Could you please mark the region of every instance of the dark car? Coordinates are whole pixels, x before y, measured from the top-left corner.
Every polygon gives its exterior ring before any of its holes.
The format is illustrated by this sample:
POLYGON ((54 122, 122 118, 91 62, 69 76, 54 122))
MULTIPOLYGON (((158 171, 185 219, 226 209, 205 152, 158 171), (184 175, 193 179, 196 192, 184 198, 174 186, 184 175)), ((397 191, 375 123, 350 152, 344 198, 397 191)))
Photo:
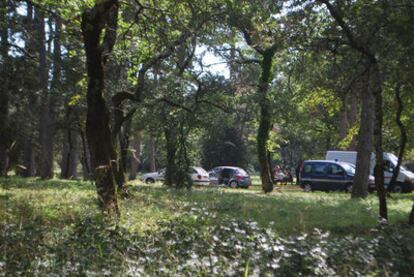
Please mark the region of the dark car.
POLYGON ((300 186, 306 191, 312 191, 316 190, 323 191, 336 191, 340 190, 349 192, 352 190, 352 186, 355 173, 355 168, 351 166, 347 163, 334 161, 324 160, 309 160, 304 162, 300 175, 300 186))
POLYGON ((224 166, 220 166, 214 168, 209 171, 210 183, 213 185, 225 185, 234 188, 240 187, 244 188, 248 188, 252 184, 251 179, 247 172, 243 169, 238 167, 224 166))

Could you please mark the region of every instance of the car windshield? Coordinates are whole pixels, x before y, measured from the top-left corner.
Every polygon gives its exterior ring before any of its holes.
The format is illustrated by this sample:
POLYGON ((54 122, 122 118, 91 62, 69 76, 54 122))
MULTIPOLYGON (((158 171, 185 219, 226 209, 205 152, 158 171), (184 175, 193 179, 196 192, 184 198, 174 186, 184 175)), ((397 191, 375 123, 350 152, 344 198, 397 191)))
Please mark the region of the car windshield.
POLYGON ((355 173, 355 167, 351 164, 345 163, 341 163, 341 165, 345 170, 348 174, 354 175, 355 173))
POLYGON ((237 171, 238 174, 246 176, 248 175, 246 171, 244 169, 238 168, 237 171))
MULTIPOLYGON (((391 154, 388 154, 388 157, 393 166, 396 167, 398 163, 398 157, 397 157, 393 154, 389 153, 391 154)), ((408 171, 408 169, 407 169, 402 165, 400 165, 400 171, 408 171)))

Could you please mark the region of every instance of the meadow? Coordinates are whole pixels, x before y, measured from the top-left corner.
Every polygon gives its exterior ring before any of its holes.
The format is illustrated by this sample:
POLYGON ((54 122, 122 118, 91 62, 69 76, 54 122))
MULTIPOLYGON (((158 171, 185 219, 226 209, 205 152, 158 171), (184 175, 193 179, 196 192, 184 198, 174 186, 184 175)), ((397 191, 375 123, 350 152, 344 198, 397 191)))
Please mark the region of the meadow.
POLYGON ((390 272, 396 272, 403 275, 413 269, 414 259, 414 237, 412 230, 406 224, 413 199, 413 194, 394 194, 389 201, 389 225, 379 224, 377 217, 378 202, 374 194, 365 200, 351 200, 346 193, 301 192, 296 186, 284 186, 267 195, 261 192, 257 182, 249 189, 237 189, 210 187, 195 187, 191 190, 175 190, 159 184, 147 185, 137 181, 129 184, 130 197, 120 201, 121 213, 119 218, 107 218, 102 215, 96 203, 96 191, 92 182, 59 180, 55 179, 45 181, 13 177, 0 180, 0 250, 0 271, 5 274, 70 275, 98 276, 104 274, 124 276, 159 275, 237 275, 242 274, 253 275, 265 272, 282 275, 294 272, 315 275, 350 273, 349 269, 354 268, 357 273, 375 272, 380 275, 390 272))

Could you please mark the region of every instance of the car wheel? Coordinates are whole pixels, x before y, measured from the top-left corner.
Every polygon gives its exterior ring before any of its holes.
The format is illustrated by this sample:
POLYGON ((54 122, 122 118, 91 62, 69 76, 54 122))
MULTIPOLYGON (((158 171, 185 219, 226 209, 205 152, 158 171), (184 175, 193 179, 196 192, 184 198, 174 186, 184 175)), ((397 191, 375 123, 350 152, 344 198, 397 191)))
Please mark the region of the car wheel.
POLYGON ((146 184, 151 184, 155 183, 155 180, 152 178, 147 178, 145 181, 146 184))
POLYGON ((403 190, 401 185, 400 184, 396 184, 393 189, 392 191, 395 193, 402 193, 403 190))
POLYGON ((312 187, 311 184, 305 184, 303 188, 304 191, 307 192, 311 192, 312 191, 312 187))
POLYGON ((237 188, 238 186, 237 182, 235 181, 231 181, 229 185, 231 188, 237 188))
POLYGON ((348 184, 345 189, 346 192, 351 193, 352 191, 352 184, 348 184))

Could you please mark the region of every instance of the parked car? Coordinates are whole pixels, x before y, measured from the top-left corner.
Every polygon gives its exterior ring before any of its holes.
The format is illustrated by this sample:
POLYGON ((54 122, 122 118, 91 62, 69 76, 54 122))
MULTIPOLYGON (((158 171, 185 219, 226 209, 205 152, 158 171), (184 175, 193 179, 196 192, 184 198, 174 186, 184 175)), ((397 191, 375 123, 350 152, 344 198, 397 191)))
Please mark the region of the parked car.
MULTIPOLYGON (((195 184, 204 185, 209 185, 210 183, 209 176, 207 172, 203 168, 199 167, 191 167, 190 170, 189 174, 192 180, 195 184)), ((162 169, 160 170, 161 171, 148 173, 143 175, 141 179, 146 183, 156 183, 154 182, 159 181, 161 182, 165 180, 165 177, 166 169, 162 169)))
POLYGON ((160 181, 161 182, 165 180, 165 177, 166 169, 161 169, 160 171, 147 173, 142 175, 141 180, 142 178, 142 181, 148 184, 155 183, 156 181, 160 181))
POLYGON ((302 169, 300 175, 300 186, 307 192, 316 190, 325 191, 336 191, 340 190, 349 192, 352 190, 353 180, 355 172, 355 168, 347 163, 334 161, 320 160, 308 160, 304 161, 302 169))
MULTIPOLYGON (((395 192, 412 192, 414 188, 414 173, 410 171, 403 166, 401 166, 400 171, 395 184, 394 183, 393 190, 395 192)), ((398 159, 394 154, 390 153, 384 152, 383 156, 384 162, 384 184, 386 189, 390 184, 394 169, 397 165, 398 159)), ((353 151, 327 151, 326 160, 334 160, 338 161, 347 162, 356 165, 357 152, 353 151)), ((374 171, 375 163, 375 156, 374 152, 371 156, 371 161, 370 174, 372 175, 374 171)), ((370 190, 375 189, 375 186, 370 186, 370 190)))
POLYGON ((220 166, 214 168, 209 171, 210 183, 213 185, 222 185, 229 186, 233 188, 241 187, 243 188, 247 188, 252 185, 251 179, 247 172, 243 169, 238 167, 224 166, 220 166))

